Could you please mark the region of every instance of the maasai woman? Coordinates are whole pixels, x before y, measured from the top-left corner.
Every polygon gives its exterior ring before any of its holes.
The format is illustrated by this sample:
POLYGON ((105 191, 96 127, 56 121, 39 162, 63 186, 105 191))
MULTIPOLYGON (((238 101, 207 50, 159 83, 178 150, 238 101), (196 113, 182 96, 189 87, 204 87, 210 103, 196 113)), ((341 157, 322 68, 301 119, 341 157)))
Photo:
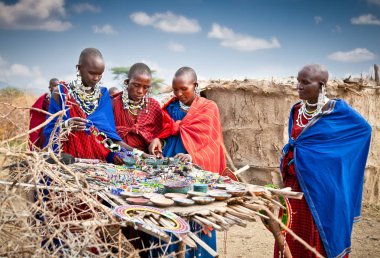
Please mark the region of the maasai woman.
POLYGON ((160 105, 156 100, 148 96, 152 77, 150 68, 146 64, 140 63, 136 63, 129 68, 128 77, 124 82, 125 85, 123 91, 115 95, 112 100, 117 133, 123 140, 126 143, 130 146, 145 152, 148 152, 148 147, 152 140, 161 132, 162 126, 162 114, 160 105))
POLYGON ((196 91, 198 87, 196 72, 192 68, 186 67, 182 67, 176 73, 174 77, 172 87, 175 96, 169 102, 164 105, 163 110, 164 115, 163 120, 163 129, 159 136, 153 140, 149 148, 150 153, 161 153, 167 157, 176 156, 183 160, 192 160, 192 162, 200 166, 205 170, 217 173, 221 173, 226 167, 222 144, 223 140, 219 111, 217 105, 212 101, 199 96, 196 91), (163 151, 160 139, 166 141, 163 151))
MULTIPOLYGON (((298 93, 301 100, 292 107, 289 120, 289 141, 283 150, 283 155, 280 167, 285 187, 291 187, 293 191, 304 192, 304 198, 300 200, 290 199, 290 204, 293 212, 291 228, 294 232, 325 257, 345 257, 351 250, 351 235, 353 222, 357 221, 360 214, 364 171, 369 149, 371 134, 371 128, 364 118, 354 110, 342 99, 335 99, 329 100, 325 95, 325 87, 328 80, 328 71, 320 65, 307 65, 298 74, 298 93)), ((285 234, 286 243, 293 257, 314 257, 316 256, 288 234, 285 234)), ((275 246, 275 257, 278 257, 278 252, 283 250, 284 239, 280 234, 279 228, 271 223, 275 237, 282 246, 275 246)))
MULTIPOLYGON (((49 93, 46 93, 39 97, 36 101, 32 106, 33 109, 30 110, 30 117, 29 130, 33 129, 46 121, 46 114, 34 109, 40 109, 48 112, 49 107, 51 94, 54 89, 59 85, 58 79, 52 78, 49 82, 49 93)), ((36 148, 41 149, 44 145, 46 140, 43 131, 44 128, 42 128, 29 134, 29 146, 30 150, 34 150, 36 148)))
MULTIPOLYGON (((61 85, 54 90, 49 109, 49 112, 53 114, 62 110, 66 110, 61 129, 70 129, 70 132, 62 142, 64 152, 68 153, 77 158, 99 159, 105 161, 110 153, 110 150, 98 142, 94 134, 89 131, 90 126, 93 125, 115 143, 117 143, 128 150, 132 148, 123 143, 116 131, 111 101, 107 88, 100 86, 100 80, 104 71, 105 67, 102 55, 99 50, 92 48, 86 48, 81 53, 77 67, 78 73, 77 79, 69 83, 67 86, 61 85)), ((48 142, 52 131, 55 125, 56 119, 55 119, 47 125, 44 131, 48 142)), ((109 162, 122 163, 122 161, 118 155, 114 155, 109 162)))
MULTIPOLYGON (((163 130, 157 138, 153 140, 149 148, 151 153, 161 153, 168 158, 174 156, 184 161, 191 161, 196 164, 200 165, 203 169, 217 173, 221 173, 226 166, 222 145, 223 141, 219 111, 217 105, 212 101, 199 96, 197 92, 197 77, 195 72, 192 68, 186 67, 181 67, 175 74, 172 85, 173 90, 175 97, 170 100, 163 108, 164 115, 163 120, 163 130), (162 151, 162 144, 160 139, 165 140, 166 143, 162 151)), ((216 251, 216 235, 214 229, 211 239, 201 231, 199 234, 200 238, 216 251)), ((204 249, 199 246, 196 250, 191 250, 186 253, 186 257, 211 257, 204 249)), ((191 230, 199 232, 200 228, 193 224, 191 230)))

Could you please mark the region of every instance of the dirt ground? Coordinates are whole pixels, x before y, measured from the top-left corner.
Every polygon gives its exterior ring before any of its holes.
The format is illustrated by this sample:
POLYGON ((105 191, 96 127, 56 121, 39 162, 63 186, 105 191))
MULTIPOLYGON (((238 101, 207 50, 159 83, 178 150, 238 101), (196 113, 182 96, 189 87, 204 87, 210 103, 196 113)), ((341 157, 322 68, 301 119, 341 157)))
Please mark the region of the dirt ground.
MULTIPOLYGON (((253 258, 262 258, 273 257, 273 252, 274 240, 270 232, 266 229, 262 223, 258 221, 258 222, 249 223, 246 228, 235 226, 228 231, 226 244, 227 248, 227 255, 224 254, 224 232, 218 232, 218 250, 220 257, 237 258, 253 258)), ((352 237, 352 252, 350 256, 355 258, 370 257, 380 257, 380 209, 369 208, 365 208, 362 213, 362 218, 360 222, 355 225, 352 237)))

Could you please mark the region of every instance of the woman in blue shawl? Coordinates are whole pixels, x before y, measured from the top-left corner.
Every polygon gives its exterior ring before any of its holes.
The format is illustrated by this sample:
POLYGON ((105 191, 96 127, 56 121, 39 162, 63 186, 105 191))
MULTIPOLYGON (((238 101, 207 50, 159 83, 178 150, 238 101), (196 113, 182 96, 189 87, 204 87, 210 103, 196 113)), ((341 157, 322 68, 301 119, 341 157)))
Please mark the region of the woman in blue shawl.
MULTIPOLYGON (((326 257, 347 257, 351 250, 351 235, 353 223, 358 220, 360 214, 364 173, 371 137, 371 127, 361 115, 353 109, 342 99, 328 99, 325 95, 325 86, 328 80, 328 71, 320 65, 309 65, 302 68, 297 77, 298 83, 297 89, 301 102, 296 103, 291 109, 288 128, 289 140, 283 149, 280 167, 285 187, 291 187, 293 191, 303 192, 305 198, 298 200, 293 199, 289 200, 293 212, 290 229, 318 251, 322 255, 326 257)), ((315 257, 315 255, 286 233, 285 240, 293 257, 315 257)), ((284 250, 284 241, 279 238, 279 225, 272 230, 277 241, 275 249, 275 257, 284 250)))

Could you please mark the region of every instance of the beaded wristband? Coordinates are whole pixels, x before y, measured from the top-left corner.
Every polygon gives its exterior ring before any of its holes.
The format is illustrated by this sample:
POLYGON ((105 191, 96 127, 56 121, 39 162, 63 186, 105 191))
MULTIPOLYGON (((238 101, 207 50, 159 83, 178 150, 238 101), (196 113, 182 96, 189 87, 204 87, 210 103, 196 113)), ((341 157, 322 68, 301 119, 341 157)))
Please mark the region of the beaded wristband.
POLYGON ((144 152, 135 148, 132 150, 132 152, 133 154, 139 157, 141 157, 144 152))

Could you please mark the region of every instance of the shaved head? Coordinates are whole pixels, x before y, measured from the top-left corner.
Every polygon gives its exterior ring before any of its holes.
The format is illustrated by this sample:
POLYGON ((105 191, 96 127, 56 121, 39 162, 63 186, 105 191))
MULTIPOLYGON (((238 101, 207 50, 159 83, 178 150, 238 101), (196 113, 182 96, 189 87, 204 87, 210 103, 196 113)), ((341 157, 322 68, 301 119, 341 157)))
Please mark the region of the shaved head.
POLYGON ((103 57, 101 53, 98 49, 94 48, 86 48, 81 52, 78 63, 80 65, 84 63, 90 57, 97 57, 103 60, 103 57))
POLYGON ((188 67, 181 67, 181 68, 177 70, 174 76, 174 79, 178 78, 183 76, 188 78, 192 80, 193 82, 197 82, 197 76, 195 72, 192 68, 188 67))
POLYGON ((150 69, 146 64, 142 63, 135 63, 135 64, 131 66, 128 72, 128 79, 132 79, 133 76, 138 75, 146 75, 150 77, 153 75, 151 75, 151 71, 150 69))
POLYGON ((325 84, 327 83, 329 76, 329 74, 327 70, 324 66, 317 64, 311 64, 303 67, 300 72, 307 72, 315 81, 322 82, 325 84))

